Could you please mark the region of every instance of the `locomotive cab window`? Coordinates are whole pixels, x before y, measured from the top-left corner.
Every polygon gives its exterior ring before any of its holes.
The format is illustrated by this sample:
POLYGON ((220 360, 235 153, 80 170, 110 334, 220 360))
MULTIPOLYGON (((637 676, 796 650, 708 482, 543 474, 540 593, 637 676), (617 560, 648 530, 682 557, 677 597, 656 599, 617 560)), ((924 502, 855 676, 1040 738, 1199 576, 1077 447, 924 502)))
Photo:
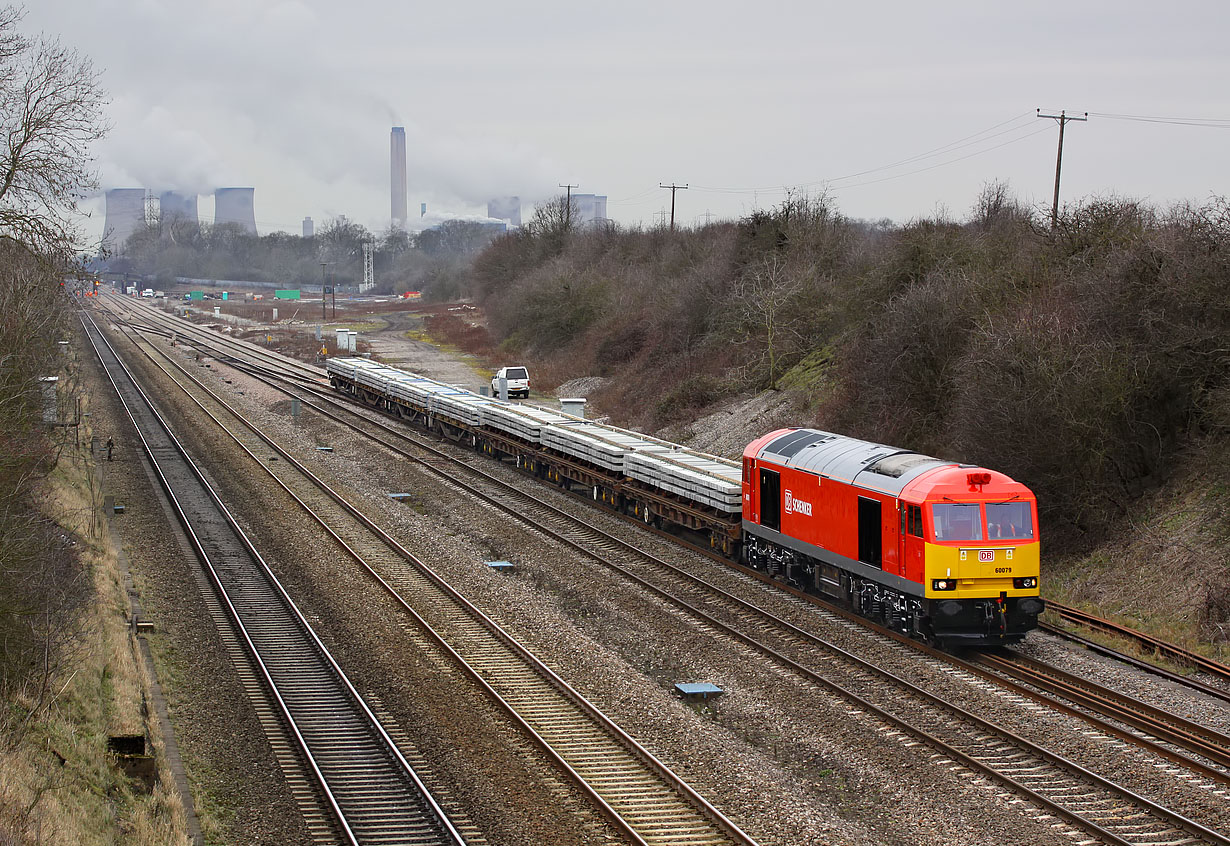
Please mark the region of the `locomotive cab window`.
POLYGON ((988 535, 988 539, 1032 539, 1034 535, 1032 521, 1032 509, 1028 502, 1006 502, 1004 503, 990 503, 986 504, 988 535))
POLYGON ((921 506, 915 505, 908 505, 908 531, 910 535, 920 538, 924 537, 922 514, 922 510, 921 506))
POLYGON ((983 528, 980 504, 945 503, 932 505, 932 516, 936 541, 983 541, 983 528))

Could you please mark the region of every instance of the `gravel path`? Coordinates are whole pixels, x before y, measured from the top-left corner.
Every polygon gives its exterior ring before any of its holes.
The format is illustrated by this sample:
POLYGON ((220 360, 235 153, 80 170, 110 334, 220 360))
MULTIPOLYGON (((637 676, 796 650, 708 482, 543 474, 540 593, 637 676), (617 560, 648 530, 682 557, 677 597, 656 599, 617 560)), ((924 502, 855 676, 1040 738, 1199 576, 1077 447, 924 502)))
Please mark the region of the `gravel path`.
POLYGON ((420 328, 422 319, 419 315, 404 313, 380 314, 381 319, 389 324, 387 328, 363 334, 363 340, 370 345, 373 358, 390 365, 415 372, 436 380, 475 391, 489 384, 490 375, 473 356, 461 354, 446 354, 433 345, 410 338, 406 333, 420 328))

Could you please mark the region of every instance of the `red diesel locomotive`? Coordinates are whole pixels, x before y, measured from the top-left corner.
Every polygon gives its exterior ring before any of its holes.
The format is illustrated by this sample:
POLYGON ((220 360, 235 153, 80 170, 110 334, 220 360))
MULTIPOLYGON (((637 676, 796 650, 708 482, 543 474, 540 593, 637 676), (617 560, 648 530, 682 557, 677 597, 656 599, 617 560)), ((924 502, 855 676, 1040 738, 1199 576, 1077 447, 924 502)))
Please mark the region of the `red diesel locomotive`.
POLYGON ((750 565, 797 586, 843 600, 860 613, 897 630, 949 646, 1005 644, 1019 641, 1036 623, 1045 603, 1039 596, 1039 546, 1035 498, 1028 488, 1001 473, 811 429, 782 429, 749 443, 743 455, 743 508, 744 556, 750 565))

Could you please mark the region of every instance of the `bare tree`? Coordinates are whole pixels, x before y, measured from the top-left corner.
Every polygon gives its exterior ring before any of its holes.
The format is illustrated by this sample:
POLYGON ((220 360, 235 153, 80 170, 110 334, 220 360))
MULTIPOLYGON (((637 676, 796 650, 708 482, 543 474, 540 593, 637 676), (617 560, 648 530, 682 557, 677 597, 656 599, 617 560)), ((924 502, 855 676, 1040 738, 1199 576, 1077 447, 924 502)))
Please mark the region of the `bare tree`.
POLYGON ((564 195, 560 195, 537 207, 530 221, 525 224, 525 231, 534 236, 547 238, 563 236, 576 228, 579 215, 577 202, 564 195))
POLYGON ((90 60, 46 37, 30 40, 15 31, 22 12, 12 6, 0 8, 0 237, 44 254, 71 252, 80 237, 72 217, 83 191, 96 186, 89 153, 89 145, 103 136, 108 128, 100 114, 106 98, 90 60))
POLYGON ((988 230, 1000 223, 1028 220, 1029 211, 1018 202, 1012 194, 1008 182, 999 180, 985 182, 971 211, 971 223, 979 229, 988 230))
POLYGON ((762 362, 767 365, 769 387, 775 390, 777 386, 778 365, 783 354, 798 337, 797 327, 802 317, 797 305, 797 299, 804 286, 804 281, 789 273, 784 259, 777 252, 770 252, 761 260, 747 267, 734 283, 733 300, 743 342, 758 342, 763 345, 762 362))
MULTIPOLYGON (((22 701, 22 709, 0 708, 0 747, 19 738, 23 729, 52 700, 52 681, 69 660, 83 621, 78 612, 90 586, 72 549, 76 541, 42 512, 44 478, 55 465, 59 452, 69 441, 68 428, 50 429, 43 424, 45 396, 39 375, 57 372, 63 363, 55 341, 69 332, 69 314, 56 278, 55 265, 15 243, 0 241, 0 394, 0 702, 22 701)), ((75 396, 75 376, 61 370, 61 400, 75 396)))
POLYGON ((94 185, 88 147, 106 131, 101 116, 103 95, 90 61, 48 38, 28 39, 16 30, 22 11, 0 6, 0 703, 0 744, 17 741, 25 727, 54 701, 53 680, 65 668, 75 644, 83 643, 81 607, 90 593, 90 580, 73 549, 77 541, 45 512, 44 480, 55 464, 67 430, 46 427, 43 374, 60 373, 58 401, 74 396, 78 386, 54 342, 67 334, 71 304, 62 287, 80 239, 72 216, 83 191, 94 185))

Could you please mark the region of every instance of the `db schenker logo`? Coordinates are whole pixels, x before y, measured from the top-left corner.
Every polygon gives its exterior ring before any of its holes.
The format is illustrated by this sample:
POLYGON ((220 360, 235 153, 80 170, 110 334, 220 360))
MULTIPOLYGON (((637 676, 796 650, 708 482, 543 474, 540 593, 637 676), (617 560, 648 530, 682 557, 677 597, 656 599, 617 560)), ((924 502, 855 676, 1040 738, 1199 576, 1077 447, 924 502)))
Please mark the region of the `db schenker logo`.
POLYGON ((793 496, 791 491, 788 488, 784 493, 784 509, 787 514, 796 513, 812 516, 812 505, 810 502, 798 499, 793 496))

